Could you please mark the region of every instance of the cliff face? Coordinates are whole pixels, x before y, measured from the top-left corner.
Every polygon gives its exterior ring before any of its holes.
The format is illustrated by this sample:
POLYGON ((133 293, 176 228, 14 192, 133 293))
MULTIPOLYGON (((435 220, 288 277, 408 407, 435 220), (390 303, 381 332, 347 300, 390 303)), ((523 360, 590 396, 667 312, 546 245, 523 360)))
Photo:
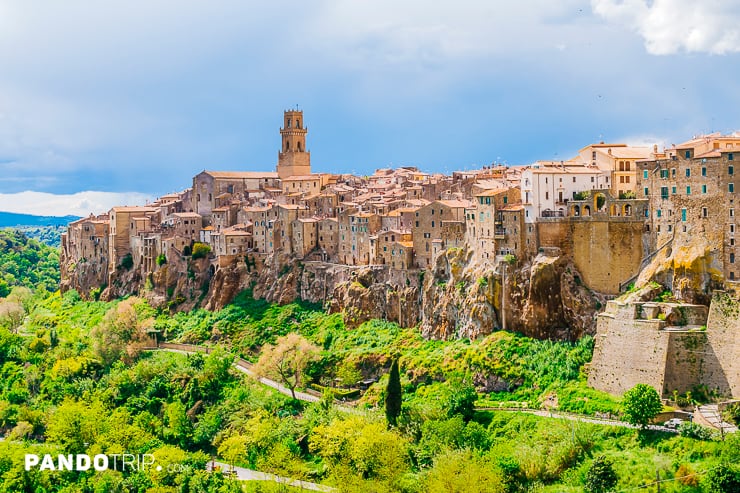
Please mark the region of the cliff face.
POLYGON ((470 255, 467 251, 454 249, 440 256, 430 279, 425 283, 422 304, 423 315, 421 328, 425 336, 435 338, 476 337, 503 328, 519 332, 532 337, 574 340, 584 334, 593 334, 595 330, 595 315, 605 302, 604 297, 583 286, 578 273, 571 261, 563 257, 536 256, 532 262, 519 265, 500 263, 496 269, 470 262, 470 255))

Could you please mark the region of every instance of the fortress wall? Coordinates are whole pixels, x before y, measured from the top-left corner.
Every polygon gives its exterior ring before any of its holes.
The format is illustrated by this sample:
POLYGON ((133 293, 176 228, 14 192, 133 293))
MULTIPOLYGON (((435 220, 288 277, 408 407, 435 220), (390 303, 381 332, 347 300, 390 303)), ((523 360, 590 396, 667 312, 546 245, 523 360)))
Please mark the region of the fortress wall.
MULTIPOLYGON (((597 316, 597 331, 593 358, 590 365, 588 383, 591 387, 614 394, 622 394, 638 383, 649 384, 660 392, 664 387, 666 354, 668 350, 670 333, 658 330, 666 323, 657 319, 648 320, 624 318, 624 309, 619 309, 616 317, 608 312, 597 316)), ((608 305, 617 304, 611 300, 608 305)))
POLYGON ((724 292, 717 291, 714 295, 710 306, 706 332, 708 347, 703 369, 703 382, 712 389, 718 390, 721 394, 735 398, 740 398, 740 304, 737 297, 724 292))
POLYGON ((621 222, 602 220, 592 220, 590 221, 572 221, 572 238, 578 240, 573 242, 572 248, 575 265, 583 277, 584 283, 592 289, 605 294, 619 294, 619 284, 638 272, 643 255, 642 229, 644 224, 640 221, 625 221, 621 222))
POLYGON ((570 225, 567 220, 552 220, 545 222, 538 222, 536 225, 538 236, 538 242, 540 247, 553 247, 560 248, 563 252, 567 254, 571 252, 571 248, 572 240, 571 236, 570 225))
POLYGON ((666 358, 664 386, 662 390, 662 395, 669 396, 675 391, 682 393, 689 391, 703 382, 703 366, 704 356, 707 350, 707 338, 705 332, 668 332, 668 345, 666 358))

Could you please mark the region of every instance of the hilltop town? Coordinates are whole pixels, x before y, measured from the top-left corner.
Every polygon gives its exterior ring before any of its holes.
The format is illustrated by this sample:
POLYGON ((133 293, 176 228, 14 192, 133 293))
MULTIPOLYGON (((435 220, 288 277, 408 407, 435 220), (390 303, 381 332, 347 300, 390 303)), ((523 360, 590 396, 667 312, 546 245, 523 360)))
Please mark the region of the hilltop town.
POLYGON ((702 298, 702 287, 734 282, 740 272, 735 266, 734 181, 734 157, 740 149, 740 136, 706 135, 664 150, 603 142, 583 147, 575 157, 566 161, 539 161, 529 166, 506 167, 493 165, 479 170, 454 172, 451 176, 426 173, 415 168, 379 169, 367 177, 312 172, 302 111, 285 111, 276 171, 203 171, 194 177, 192 186, 181 193, 166 195, 145 206, 115 207, 105 214, 72 222, 62 244, 63 258, 76 264, 64 270, 69 287, 79 288, 113 285, 126 269, 136 270, 142 279, 168 259, 191 255, 193 250, 207 245, 214 270, 247 257, 260 264, 269 256, 279 254, 306 261, 317 261, 353 266, 380 266, 398 273, 432 269, 442 252, 465 246, 477 263, 494 266, 506 255, 525 261, 553 246, 569 252, 594 249, 576 263, 586 285, 599 293, 618 294, 659 250, 679 246, 712 254, 703 286, 692 285, 695 298, 702 298), (600 245, 615 228, 624 229, 620 246, 600 245), (589 224, 594 235, 569 235, 578 223, 589 224), (601 266, 586 265, 598 254, 605 256, 601 266), (592 226, 603 222, 605 235, 592 226))

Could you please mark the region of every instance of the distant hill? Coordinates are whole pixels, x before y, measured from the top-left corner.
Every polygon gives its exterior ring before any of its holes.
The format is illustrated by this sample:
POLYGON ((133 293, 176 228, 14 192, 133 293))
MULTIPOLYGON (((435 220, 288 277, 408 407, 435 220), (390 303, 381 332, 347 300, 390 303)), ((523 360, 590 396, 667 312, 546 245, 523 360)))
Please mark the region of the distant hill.
POLYGON ((6 212, 0 212, 0 227, 33 226, 65 226, 70 222, 80 219, 78 216, 41 216, 26 214, 21 214, 6 212))

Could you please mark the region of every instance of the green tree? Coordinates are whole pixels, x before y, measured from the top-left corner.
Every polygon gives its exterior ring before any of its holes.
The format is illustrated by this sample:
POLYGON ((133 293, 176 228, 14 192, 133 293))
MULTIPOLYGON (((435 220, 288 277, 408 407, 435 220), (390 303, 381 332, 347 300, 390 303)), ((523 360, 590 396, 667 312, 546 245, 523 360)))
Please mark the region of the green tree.
POLYGON ((638 425, 644 430, 651 421, 662 409, 662 405, 659 393, 651 386, 646 384, 638 384, 624 394, 622 404, 625 418, 627 422, 634 425, 638 425))
POLYGON ((133 361, 145 346, 148 339, 146 330, 153 325, 153 318, 145 316, 137 307, 145 302, 138 298, 132 297, 122 301, 117 305, 108 310, 102 322, 92 330, 91 335, 93 342, 93 351, 106 366, 121 358, 128 362, 133 361))
POLYGON ((617 483, 618 479, 613 467, 612 461, 602 455, 596 458, 590 467, 587 474, 584 488, 587 493, 607 493, 613 490, 617 483))
POLYGON ((192 247, 192 257, 194 260, 197 259, 204 258, 210 254, 211 250, 210 246, 206 244, 198 242, 195 242, 192 247))
POLYGON ((397 426, 397 419, 401 412, 402 400, 402 391, 400 379, 400 375, 398 358, 395 358, 392 363, 389 375, 388 383, 386 388, 385 405, 385 410, 386 416, 389 426, 397 426))
POLYGON ((702 483, 704 490, 708 493, 736 493, 740 491, 740 470, 736 467, 731 466, 725 463, 722 463, 707 472, 702 483))
POLYGON ((425 491, 445 493, 503 493, 505 489, 504 479, 500 471, 488 462, 476 456, 469 450, 460 450, 443 453, 434 460, 434 465, 427 474, 425 484, 425 491))
POLYGON ((302 382, 303 376, 308 364, 319 357, 320 349, 302 336, 296 333, 291 333, 277 339, 277 345, 265 345, 257 363, 254 367, 254 372, 260 376, 277 380, 287 387, 291 392, 293 399, 295 399, 295 390, 302 382))

